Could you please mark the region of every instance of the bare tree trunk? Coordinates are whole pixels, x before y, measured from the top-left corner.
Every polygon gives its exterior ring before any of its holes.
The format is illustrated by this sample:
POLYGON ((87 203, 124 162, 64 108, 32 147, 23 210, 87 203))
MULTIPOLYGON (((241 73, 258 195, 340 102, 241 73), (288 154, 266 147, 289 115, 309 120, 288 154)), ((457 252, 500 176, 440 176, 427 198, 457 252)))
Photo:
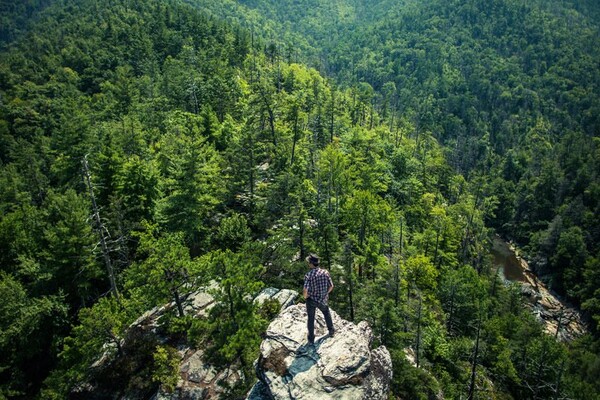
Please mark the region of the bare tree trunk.
POLYGON ((116 281, 112 264, 108 248, 104 234, 105 228, 100 218, 99 209, 97 205, 91 180, 91 175, 86 154, 82 161, 85 180, 88 187, 91 200, 94 212, 94 218, 96 222, 97 228, 100 238, 103 256, 110 282, 111 287, 111 291, 116 300, 120 303, 120 296, 116 285, 116 281))
POLYGON ((326 225, 325 227, 324 225, 324 232, 325 249, 324 247, 325 254, 324 254, 327 267, 327 269, 331 270, 331 257, 329 232, 326 225))
POLYGON ((449 310, 448 314, 447 329, 450 334, 451 332, 451 328, 453 324, 454 312, 455 306, 454 308, 455 298, 456 286, 457 285, 453 284, 451 289, 450 302, 449 310))
POLYGON ((477 192, 474 206, 468 219, 467 225, 465 230, 465 234, 462 241, 462 247, 461 252, 462 260, 465 261, 467 252, 467 247, 470 234, 471 226, 474 218, 475 210, 478 206, 480 193, 480 187, 479 185, 477 192))
POLYGON ((304 243, 304 219, 302 213, 303 209, 300 209, 298 222, 299 224, 299 238, 300 256, 300 260, 302 261, 306 258, 304 243))
POLYGON ((494 276, 494 281, 492 287, 492 296, 495 297, 496 295, 496 291, 498 278, 498 274, 500 269, 500 267, 499 265, 496 269, 494 276))
POLYGON ((335 105, 335 88, 332 87, 331 90, 332 99, 331 102, 331 108, 330 129, 330 142, 333 142, 334 137, 334 133, 335 105))
POLYGON ((399 304, 400 290, 400 263, 402 262, 403 246, 403 222, 401 218, 400 223, 400 230, 399 251, 399 255, 398 260, 396 265, 395 278, 395 305, 397 308, 399 304))
POLYGON ((555 386, 555 393, 554 400, 559 400, 560 396, 560 385, 562 377, 562 375, 564 371, 565 364, 565 360, 563 357, 560 368, 557 375, 557 378, 555 386))
POLYGON ((439 245, 439 240, 443 225, 444 224, 440 224, 439 226, 438 224, 438 229, 436 235, 435 251, 434 252, 433 265, 435 266, 437 261, 439 245))
POLYGON ((248 131, 250 141, 249 145, 250 149, 248 149, 249 154, 250 158, 250 162, 248 167, 249 179, 250 206, 251 213, 253 212, 254 204, 254 196, 255 176, 255 172, 254 141, 254 137, 252 131, 248 131))
POLYGON ((259 82, 256 86, 260 95, 262 101, 266 109, 268 115, 268 119, 272 142, 274 146, 277 146, 277 140, 276 136, 274 122, 275 124, 275 118, 274 111, 272 107, 267 98, 266 94, 261 86, 259 82))
POLYGON ((180 317, 184 317, 184 311, 180 297, 178 289, 174 288, 172 292, 173 295, 177 306, 178 312, 180 317))
POLYGON ((354 315, 353 292, 353 281, 352 272, 353 264, 351 247, 349 242, 346 242, 344 248, 344 258, 348 283, 348 301, 349 305, 350 321, 354 321, 354 315))
POLYGON ((560 332, 560 330, 562 327, 562 322, 564 313, 564 309, 561 307, 560 311, 558 315, 557 322, 557 326, 554 338, 557 339, 560 332))
POLYGON ((251 34, 251 38, 252 58, 252 68, 251 73, 250 80, 251 86, 254 82, 254 77, 256 70, 256 55, 254 43, 254 29, 252 29, 251 34))
POLYGON ((233 299, 231 291, 231 286, 229 283, 226 287, 227 294, 229 306, 230 316, 235 327, 236 326, 237 327, 236 315, 235 310, 233 299))

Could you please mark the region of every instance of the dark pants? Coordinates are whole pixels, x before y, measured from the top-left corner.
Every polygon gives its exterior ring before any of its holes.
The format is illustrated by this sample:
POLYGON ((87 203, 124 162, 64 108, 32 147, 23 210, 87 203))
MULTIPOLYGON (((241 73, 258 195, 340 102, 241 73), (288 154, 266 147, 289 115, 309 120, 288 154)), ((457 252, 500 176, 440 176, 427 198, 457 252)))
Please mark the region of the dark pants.
POLYGON ((306 306, 308 317, 307 325, 308 331, 308 340, 310 344, 314 342, 314 326, 316 307, 323 313, 326 323, 328 329, 330 333, 334 332, 333 322, 331 317, 329 307, 325 304, 316 301, 310 298, 306 299, 306 306))

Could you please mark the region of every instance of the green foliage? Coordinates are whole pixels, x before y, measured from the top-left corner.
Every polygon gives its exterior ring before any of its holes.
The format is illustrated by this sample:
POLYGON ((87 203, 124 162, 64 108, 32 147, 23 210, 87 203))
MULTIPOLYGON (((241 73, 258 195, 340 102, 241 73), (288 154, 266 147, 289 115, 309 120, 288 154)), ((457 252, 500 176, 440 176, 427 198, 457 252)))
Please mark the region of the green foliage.
POLYGON ((160 384, 163 390, 168 393, 172 393, 174 390, 179 378, 179 368, 180 358, 176 349, 168 346, 157 346, 153 355, 154 365, 152 376, 152 381, 160 384))
POLYGON ((67 297, 68 304, 75 310, 98 295, 97 288, 106 278, 94 254, 94 248, 97 240, 88 221, 90 214, 89 206, 82 196, 69 189, 65 194, 50 192, 47 198, 45 225, 42 238, 44 244, 40 254, 40 262, 46 271, 51 274, 52 278, 44 287, 52 293, 56 293, 60 289, 64 290, 67 297))
POLYGON ((406 277, 410 285, 412 285, 421 290, 434 290, 437 285, 436 277, 437 279, 438 272, 433 265, 428 257, 421 255, 416 255, 409 258, 406 263, 406 277))
POLYGON ((392 388, 393 393, 404 398, 419 399, 428 399, 436 396, 440 389, 439 384, 432 376, 421 369, 411 366, 407 360, 405 355, 402 350, 392 351, 392 361, 395 367, 395 372, 393 377, 392 388))
MULTIPOLYGON (((257 350, 256 345, 260 343, 260 335, 265 326, 266 321, 259 318, 257 307, 252 300, 264 284, 258 279, 263 268, 252 263, 252 258, 247 258, 240 253, 234 253, 228 250, 227 251, 216 251, 210 254, 210 265, 219 287, 213 292, 218 303, 210 312, 209 322, 214 335, 210 336, 214 343, 214 348, 222 359, 227 362, 231 362, 237 356, 245 357, 248 350, 253 355, 257 350)), ((243 359, 249 363, 253 361, 252 357, 243 359)))
POLYGON ((126 287, 129 291, 134 292, 136 297, 149 307, 151 307, 171 301, 175 302, 180 316, 184 317, 184 311, 181 304, 181 290, 185 285, 187 290, 191 290, 206 281, 202 277, 202 266, 190 257, 190 251, 184 244, 184 233, 168 233, 160 235, 156 226, 146 225, 146 231, 139 234, 139 245, 138 252, 143 257, 139 262, 133 263, 126 273, 126 287))
POLYGON ((581 267, 584 264, 587 257, 587 252, 582 230, 578 227, 573 227, 566 231, 563 231, 559 237, 555 253, 551 260, 552 264, 564 271, 562 281, 567 292, 571 297, 575 297, 581 289, 582 278, 581 267))
POLYGON ((159 196, 158 183, 158 173, 154 164, 149 160, 143 160, 137 156, 133 156, 126 161, 115 175, 115 195, 123 212, 123 220, 130 223, 132 228, 140 229, 139 222, 144 220, 149 221, 153 221, 154 217, 155 204, 159 196))
POLYGON ((449 270, 442 276, 438 291, 438 295, 446 314, 446 323, 448 331, 452 334, 456 333, 461 334, 468 334, 472 323, 477 318, 478 308, 478 302, 486 297, 484 282, 477 274, 475 270, 469 266, 464 266, 456 270, 449 270))
POLYGON ((271 321, 278 315, 281 310, 281 304, 275 299, 268 299, 260 306, 259 313, 262 318, 267 321, 271 321))
POLYGON ((403 2, 342 0, 279 2, 116 0, 104 5, 94 1, 31 1, 1 9, 0 24, 0 187, 0 325, 0 396, 35 397, 49 372, 42 397, 66 398, 74 386, 89 383, 108 397, 113 384, 147 399, 160 383, 166 390, 173 389, 177 358, 172 350, 125 329, 143 310, 174 301, 179 316, 165 317, 165 330, 207 348, 211 360, 225 365, 239 361, 249 378, 262 333, 278 308, 269 303, 260 308, 251 300, 265 284, 299 289, 305 271, 301 261, 309 251, 317 251, 336 282, 331 305, 347 318, 369 320, 379 341, 391 350, 394 363, 393 395, 408 398, 465 397, 471 369, 477 372, 476 382, 491 398, 597 397, 598 345, 592 338, 567 346, 548 339, 530 314, 521 309, 518 286, 505 288, 490 272, 487 251, 491 228, 525 246, 535 271, 599 322, 600 165, 597 26, 598 6, 586 3, 532 1, 524 5, 512 0, 403 2), (211 280, 217 302, 205 321, 184 315, 181 298, 211 280), (91 224, 94 209, 81 178, 81 159, 87 155, 107 249, 103 254, 91 224), (113 260, 122 302, 102 296, 110 289, 102 262, 107 257, 113 260), (110 371, 87 368, 104 354, 111 362, 110 371), (406 347, 414 349, 419 368, 410 367, 403 354, 406 347), (475 366, 472 354, 479 337, 481 352, 475 366), (331 78, 301 64, 300 60, 311 62, 331 78), (131 348, 120 348, 124 336, 131 348))
POLYGON ((217 240, 224 249, 236 250, 251 238, 251 232, 248 226, 247 221, 241 214, 234 214, 231 216, 223 219, 221 222, 217 232, 217 240))
POLYGON ((169 231, 180 231, 185 233, 187 241, 192 244, 193 250, 199 249, 206 235, 208 218, 214 208, 218 204, 221 190, 220 179, 219 155, 203 136, 211 133, 200 131, 202 121, 194 115, 178 112, 166 117, 167 132, 162 138, 158 145, 161 150, 160 168, 165 179, 163 183, 163 190, 166 196, 160 201, 158 212, 162 223, 169 231))
POLYGON ((0 375, 9 378, 0 385, 0 395, 10 397, 24 394, 27 386, 27 379, 28 363, 38 363, 48 365, 40 356, 47 353, 52 341, 58 339, 60 333, 58 328, 67 318, 67 308, 59 296, 30 297, 24 287, 13 277, 0 271, 0 354, 0 375))

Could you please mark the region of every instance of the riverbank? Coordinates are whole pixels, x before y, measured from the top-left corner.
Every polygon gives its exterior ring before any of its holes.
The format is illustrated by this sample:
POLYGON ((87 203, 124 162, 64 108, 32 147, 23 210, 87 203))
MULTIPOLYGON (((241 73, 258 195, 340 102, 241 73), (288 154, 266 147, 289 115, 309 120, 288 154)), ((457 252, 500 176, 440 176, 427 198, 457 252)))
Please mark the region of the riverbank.
POLYGON ((521 293, 526 301, 526 305, 543 325, 546 333, 553 336, 562 341, 570 341, 586 333, 587 329, 579 311, 552 293, 530 268, 526 260, 520 256, 519 251, 511 244, 506 242, 498 236, 494 236, 492 252, 495 264, 499 266, 506 281, 517 282, 521 285, 521 293))

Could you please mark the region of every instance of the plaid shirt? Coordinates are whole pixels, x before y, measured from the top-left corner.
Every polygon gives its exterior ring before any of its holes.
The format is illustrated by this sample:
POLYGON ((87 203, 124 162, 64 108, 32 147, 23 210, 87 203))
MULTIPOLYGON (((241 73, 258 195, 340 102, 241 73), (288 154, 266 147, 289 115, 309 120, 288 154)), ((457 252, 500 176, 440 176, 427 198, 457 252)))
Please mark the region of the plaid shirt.
POLYGON ((304 283, 304 287, 307 291, 309 297, 318 302, 327 304, 328 292, 329 288, 334 286, 328 271, 320 268, 312 268, 305 276, 304 283))

